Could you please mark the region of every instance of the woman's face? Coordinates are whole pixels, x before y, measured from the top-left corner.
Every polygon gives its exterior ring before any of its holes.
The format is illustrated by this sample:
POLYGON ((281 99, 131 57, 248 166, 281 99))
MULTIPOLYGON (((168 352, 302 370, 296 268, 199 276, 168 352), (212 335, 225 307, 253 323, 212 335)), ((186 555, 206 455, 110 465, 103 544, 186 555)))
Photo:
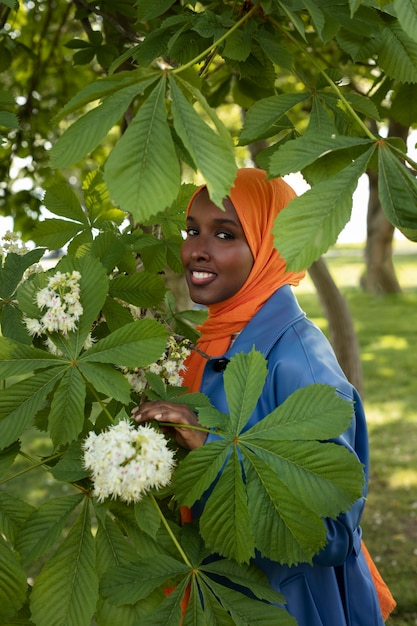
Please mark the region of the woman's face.
POLYGON ((187 236, 182 246, 181 257, 191 298, 194 302, 205 305, 215 304, 230 298, 243 286, 251 271, 254 261, 242 227, 236 212, 230 200, 226 199, 223 204, 225 208, 224 212, 211 202, 205 187, 195 197, 189 211, 186 228, 187 236))

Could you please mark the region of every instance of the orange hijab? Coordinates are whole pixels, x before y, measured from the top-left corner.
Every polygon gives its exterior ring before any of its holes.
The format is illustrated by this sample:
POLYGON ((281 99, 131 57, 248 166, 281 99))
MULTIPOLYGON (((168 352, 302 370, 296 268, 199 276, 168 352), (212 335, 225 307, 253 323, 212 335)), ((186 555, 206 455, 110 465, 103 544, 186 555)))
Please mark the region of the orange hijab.
MULTIPOLYGON (((234 184, 229 196, 238 216, 254 259, 254 264, 246 282, 237 293, 226 300, 208 307, 208 318, 199 329, 202 333, 196 345, 200 351, 210 356, 220 356, 227 351, 233 334, 243 329, 271 295, 280 287, 286 284, 297 285, 306 272, 287 272, 285 263, 274 246, 272 230, 276 216, 296 195, 294 191, 283 179, 277 178, 268 181, 265 170, 251 168, 238 169, 234 184)), ((191 392, 199 390, 206 359, 194 350, 187 360, 184 384, 191 392)), ((195 192, 187 206, 187 216, 196 195, 201 191, 202 187, 195 192)))

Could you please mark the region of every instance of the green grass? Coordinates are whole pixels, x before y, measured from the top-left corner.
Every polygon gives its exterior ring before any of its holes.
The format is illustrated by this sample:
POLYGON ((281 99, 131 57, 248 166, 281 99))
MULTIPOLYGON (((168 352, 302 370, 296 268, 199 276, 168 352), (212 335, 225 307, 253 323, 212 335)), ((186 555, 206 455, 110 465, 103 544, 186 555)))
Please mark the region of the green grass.
MULTIPOLYGON (((386 296, 373 296, 362 292, 357 286, 364 264, 357 250, 341 248, 338 256, 327 256, 327 262, 332 275, 349 304, 360 344, 364 383, 364 400, 368 423, 371 453, 371 470, 369 494, 362 525, 366 544, 397 602, 397 608, 387 624, 391 626, 409 626, 417 624, 417 386, 417 244, 413 249, 394 256, 397 273, 404 293, 386 296)), ((296 292, 301 305, 310 317, 327 333, 327 324, 311 282, 307 276, 296 292)))

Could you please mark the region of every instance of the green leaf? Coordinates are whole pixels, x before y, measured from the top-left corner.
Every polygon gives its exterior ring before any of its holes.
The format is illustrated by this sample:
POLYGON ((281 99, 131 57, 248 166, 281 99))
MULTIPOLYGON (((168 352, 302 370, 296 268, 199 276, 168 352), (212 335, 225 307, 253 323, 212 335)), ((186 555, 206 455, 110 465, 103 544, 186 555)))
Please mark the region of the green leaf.
MULTIPOLYGON (((291 439, 303 441, 323 440, 337 437, 349 427, 353 411, 352 402, 339 396, 333 387, 316 383, 297 390, 288 397, 284 402, 271 413, 251 428, 249 438, 253 441, 257 438, 281 441, 291 439), (351 411, 347 410, 350 405, 351 411)), ((242 438, 246 437, 243 433, 242 438)))
POLYGON ((7 547, 2 537, 0 535, 0 622, 5 623, 19 611, 25 602, 27 591, 27 576, 13 552, 7 547))
POLYGON ((215 441, 207 444, 196 450, 191 451, 187 456, 175 470, 173 476, 173 488, 178 500, 181 505, 192 506, 201 496, 213 484, 224 464, 228 456, 229 450, 228 442, 224 441, 215 441))
POLYGON ((155 0, 142 0, 140 4, 137 7, 137 16, 138 20, 145 22, 160 16, 163 14, 174 4, 175 0, 158 0, 156 3, 155 0))
POLYGON ((1 278, 0 287, 0 298, 8 299, 13 295, 25 272, 30 266, 38 262, 44 254, 45 249, 35 249, 23 255, 21 255, 14 253, 8 253, 4 261, 3 269, 0 268, 0 274, 1 278))
POLYGON ((53 186, 47 189, 43 201, 47 209, 52 213, 68 219, 77 221, 84 225, 88 225, 87 217, 73 189, 68 184, 60 183, 53 186))
POLYGON ((281 45, 277 40, 275 33, 270 33, 267 31, 260 31, 257 37, 263 51, 267 56, 271 62, 285 69, 291 69, 293 61, 293 56, 290 51, 281 45))
POLYGON ((106 300, 102 310, 105 319, 109 329, 112 332, 119 328, 134 321, 132 314, 128 308, 112 298, 113 297, 108 297, 106 300))
MULTIPOLYGON (((248 481, 247 485, 249 506, 251 513, 251 522, 256 547, 264 555, 275 561, 290 565, 302 562, 311 562, 312 558, 326 544, 326 529, 322 516, 316 514, 307 508, 303 504, 281 480, 276 471, 266 462, 256 454, 251 454, 249 450, 245 450, 245 470, 248 481)), ((311 500, 315 496, 310 494, 311 500)), ((297 446, 293 441, 293 447, 297 446)))
POLYGON ((129 404, 131 389, 127 380, 120 371, 117 370, 113 365, 109 365, 102 363, 91 363, 80 361, 78 365, 79 370, 85 380, 97 391, 106 397, 114 399, 124 404, 129 404))
POLYGON ((70 344, 70 353, 72 358, 75 358, 83 348, 84 343, 89 335, 105 301, 107 296, 109 283, 105 268, 96 258, 88 256, 77 258, 67 255, 57 265, 53 273, 57 271, 66 272, 79 271, 81 275, 80 284, 81 295, 80 299, 83 309, 83 313, 78 323, 77 330, 68 334, 67 339, 64 338, 62 342, 62 348, 65 353, 68 353, 68 349, 65 344, 67 340, 70 344))
POLYGON ((226 140, 224 136, 218 134, 206 124, 184 95, 178 85, 175 77, 170 76, 170 82, 172 101, 173 122, 176 131, 206 182, 211 199, 217 206, 222 206, 222 201, 228 194, 233 184, 236 172, 236 165, 234 156, 233 145, 230 138, 226 140), (216 158, 212 159, 215 153, 216 158))
POLYGON ((314 100, 308 128, 304 135, 282 145, 270 158, 269 171, 272 176, 282 176, 291 172, 300 171, 324 155, 339 150, 347 149, 356 146, 365 146, 371 144, 371 140, 358 137, 351 137, 338 134, 335 126, 324 107, 318 100, 314 100))
POLYGON ((140 253, 146 272, 159 272, 163 270, 166 265, 167 260, 166 257, 166 241, 163 239, 158 239, 152 235, 143 234, 134 245, 134 250, 140 253))
POLYGON ((413 41, 417 41, 417 4, 416 0, 394 0, 394 7, 399 22, 402 28, 413 41))
MULTIPOLYGON (((363 468, 355 453, 331 441, 348 428, 352 417, 352 403, 337 396, 333 388, 321 385, 299 390, 268 416, 242 433, 241 403, 229 399, 234 392, 232 381, 239 380, 236 396, 252 381, 253 371, 259 368, 258 357, 263 357, 257 352, 233 356, 227 368, 230 384, 225 385, 226 398, 230 411, 230 425, 217 425, 217 433, 221 440, 214 440, 188 454, 174 473, 173 488, 180 504, 191 506, 203 497, 204 506, 200 519, 200 534, 209 549, 240 562, 248 562, 256 549, 272 560, 290 565, 301 562, 311 562, 314 555, 325 545, 327 532, 323 517, 335 517, 346 511, 362 496, 364 480, 363 468)), ((198 413, 200 422, 205 425, 206 417, 204 409, 198 413)), ((257 384, 260 395, 262 374, 257 384)), ((213 419, 208 411, 208 422, 213 419)))
POLYGON ((78 494, 72 495, 56 498, 52 498, 41 505, 38 510, 34 511, 18 533, 16 544, 16 548, 20 554, 25 565, 33 563, 53 547, 56 542, 61 537, 65 527, 68 523, 69 517, 85 496, 78 494))
POLYGON ((6 303, 2 308, 0 303, 0 312, 1 334, 5 337, 9 338, 22 344, 31 344, 32 340, 27 331, 22 319, 22 312, 16 307, 14 303, 6 303))
POLYGON ((100 575, 103 574, 112 566, 129 563, 137 557, 129 542, 123 534, 118 526, 109 515, 105 515, 104 519, 98 518, 98 527, 95 539, 97 556, 97 570, 100 575))
POLYGON ((417 82, 417 42, 407 35, 398 22, 394 21, 386 24, 382 33, 382 42, 378 57, 378 63, 389 77, 393 78, 397 81, 406 83, 409 82, 413 83, 417 82))
POLYGON ((133 604, 139 600, 145 598, 155 589, 161 586, 169 579, 179 576, 185 576, 190 572, 190 568, 183 563, 165 554, 159 554, 155 557, 142 558, 138 563, 123 564, 117 567, 111 568, 105 573, 101 581, 100 588, 101 593, 113 603, 119 606, 125 604, 133 604), (138 581, 142 582, 138 586, 138 581))
POLYGON ((128 276, 117 276, 111 281, 109 291, 110 295, 133 305, 145 308, 155 306, 162 300, 166 291, 165 284, 161 276, 148 273, 149 272, 138 272, 128 276))
POLYGON ((217 577, 225 577, 237 586, 250 588, 253 595, 262 600, 278 604, 285 604, 285 597, 271 587, 266 576, 262 570, 255 566, 240 564, 234 561, 226 559, 219 559, 203 564, 201 568, 204 573, 213 574, 217 577))
POLYGON ((145 91, 157 79, 154 77, 123 88, 110 95, 98 106, 88 112, 71 125, 55 144, 50 152, 51 166, 57 168, 65 168, 77 163, 96 148, 104 138, 123 116, 134 98, 145 91))
POLYGON ((82 461, 81 441, 75 441, 70 445, 56 464, 51 467, 49 471, 57 481, 72 483, 87 477, 90 475, 90 471, 85 468, 82 461))
POLYGON ((152 91, 109 156, 104 169, 105 181, 114 200, 122 209, 131 213, 137 221, 141 222, 168 206, 175 200, 180 184, 180 169, 168 124, 165 103, 166 78, 163 76, 152 91), (165 166, 169 163, 169 169, 165 166))
POLYGON ((222 52, 223 57, 238 61, 243 61, 247 59, 251 51, 252 41, 245 31, 239 30, 235 30, 229 34, 226 40, 224 48, 222 52))
POLYGON ((236 355, 234 359, 234 366, 231 373, 226 369, 224 373, 224 387, 228 401, 228 405, 231 418, 226 429, 233 433, 240 432, 247 423, 255 407, 264 385, 267 373, 267 369, 265 359, 261 353, 252 350, 249 357, 243 353, 236 355))
MULTIPOLYGON (((244 625, 248 624, 255 626, 269 626, 273 624, 276 626, 298 626, 296 621, 283 607, 255 600, 232 588, 229 588, 214 581, 206 578, 205 581, 210 590, 210 598, 203 590, 203 597, 202 601, 204 608, 204 615, 206 611, 207 602, 211 602, 214 611, 213 601, 220 601, 222 607, 227 611, 226 615, 215 622, 221 626, 226 623, 225 620, 229 614, 231 618, 230 624, 240 624, 244 625)), ((265 582, 265 588, 269 583, 265 582)), ((252 585, 249 590, 252 591, 252 585)), ((210 625, 214 623, 210 621, 210 625)))
POLYGON ((61 367, 56 367, 38 373, 36 376, 23 380, 4 390, 0 391, 0 448, 5 448, 17 440, 30 424, 38 411, 44 406, 47 396, 65 372, 65 369, 61 367))
POLYGON ((18 118, 14 113, 2 110, 1 112, 0 110, 0 126, 2 126, 8 128, 19 128, 20 126, 19 120, 18 118))
POLYGON ((159 72, 140 69, 129 71, 123 71, 107 76, 85 86, 69 100, 69 101, 53 119, 53 123, 56 123, 78 110, 83 108, 91 102, 97 100, 102 100, 107 96, 124 88, 147 79, 153 76, 159 75, 159 72))
POLYGON ((84 408, 86 392, 86 386, 82 376, 76 367, 74 366, 68 368, 55 389, 52 400, 48 420, 50 435, 56 448, 60 445, 69 443, 76 439, 82 430, 84 422, 84 408))
POLYGON ((152 498, 148 497, 144 497, 138 502, 134 504, 134 508, 135 518, 140 529, 154 539, 156 539, 161 523, 161 518, 156 506, 155 505, 152 498))
POLYGON ((157 361, 165 349, 168 333, 160 323, 147 319, 137 320, 118 329, 98 342, 81 355, 80 361, 91 362, 111 363, 128 367, 140 367, 157 361))
POLYGON ((390 222, 398 228, 413 229, 417 228, 417 183, 415 177, 392 151, 386 142, 380 142, 378 146, 378 188, 380 201, 385 214, 390 222))
POLYGON ((82 624, 89 624, 95 609, 98 596, 98 580, 95 568, 95 549, 91 526, 89 511, 90 500, 86 498, 83 509, 81 514, 64 541, 52 557, 44 566, 33 587, 31 598, 31 608, 33 621, 38 624, 48 624, 48 626, 78 626, 82 624))
POLYGON ((14 544, 20 527, 22 526, 33 511, 34 507, 18 497, 15 493, 10 493, 3 490, 0 493, 0 532, 13 544, 14 544))
POLYGON ((288 111, 298 104, 311 97, 311 93, 306 92, 302 93, 290 93, 277 96, 272 96, 259 100, 248 109, 243 126, 239 136, 239 145, 246 145, 262 137, 267 133, 270 136, 279 132, 278 122, 284 115, 288 111))
POLYGON ((30 373, 39 369, 49 368, 52 366, 58 366, 66 364, 65 360, 50 353, 43 350, 21 344, 5 337, 0 337, 0 378, 8 378, 14 376, 21 376, 30 373))
POLYGON ((339 234, 350 218, 352 203, 352 197, 360 177, 364 172, 375 149, 373 145, 347 167, 331 178, 317 184, 301 196, 294 199, 281 212, 275 221, 273 232, 275 239, 275 245, 286 262, 288 270, 295 271, 307 268, 328 249, 330 245, 335 243, 339 234))
POLYGON ((233 447, 225 468, 221 473, 207 502, 200 520, 200 531, 208 548, 225 556, 231 557, 239 563, 248 563, 255 555, 255 545, 251 527, 247 496, 242 474, 242 467, 237 448, 233 447), (223 496, 227 493, 228 497, 223 496))
POLYGON ((16 441, 8 447, 0 451, 0 475, 4 476, 9 469, 13 464, 17 455, 20 450, 20 441, 16 441))
POLYGON ((36 243, 46 247, 50 250, 56 250, 64 246, 69 241, 81 232, 84 232, 85 227, 79 223, 66 220, 60 220, 51 218, 44 221, 38 221, 31 234, 31 236, 36 243))

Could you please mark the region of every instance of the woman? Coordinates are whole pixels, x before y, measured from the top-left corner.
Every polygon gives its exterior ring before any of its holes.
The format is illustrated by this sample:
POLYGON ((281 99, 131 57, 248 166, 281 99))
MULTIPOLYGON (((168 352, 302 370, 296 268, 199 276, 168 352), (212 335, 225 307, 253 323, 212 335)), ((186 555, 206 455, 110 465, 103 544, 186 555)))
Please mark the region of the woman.
MULTIPOLYGON (((304 272, 289 272, 273 244, 272 227, 277 214, 296 194, 281 178, 268 181, 263 169, 239 169, 229 197, 224 200, 224 212, 211 202, 206 187, 200 188, 191 199, 187 211, 187 237, 183 245, 181 255, 188 287, 193 301, 208 307, 208 319, 202 324, 198 348, 188 359, 185 385, 191 390, 204 392, 219 411, 228 412, 223 386, 223 371, 234 354, 248 352, 255 346, 267 359, 268 373, 263 392, 247 426, 251 426, 268 414, 298 388, 315 383, 323 383, 335 387, 340 395, 355 402, 355 411, 350 429, 339 438, 339 442, 356 453, 368 476, 368 443, 365 419, 360 399, 342 372, 327 339, 305 316, 290 289, 304 277, 304 272)), ((384 622, 374 583, 363 551, 359 524, 365 501, 365 492, 348 513, 342 515, 336 520, 326 520, 328 541, 325 547, 314 559, 313 565, 304 564, 288 567, 258 556, 254 561, 266 574, 272 587, 285 595, 287 611, 294 616, 300 626, 381 626, 384 622)), ((193 449, 210 441, 212 436, 189 428, 181 429, 181 425, 198 425, 197 415, 184 405, 155 401, 136 408, 132 414, 137 422, 159 420, 174 425, 177 442, 185 448, 193 449)))

